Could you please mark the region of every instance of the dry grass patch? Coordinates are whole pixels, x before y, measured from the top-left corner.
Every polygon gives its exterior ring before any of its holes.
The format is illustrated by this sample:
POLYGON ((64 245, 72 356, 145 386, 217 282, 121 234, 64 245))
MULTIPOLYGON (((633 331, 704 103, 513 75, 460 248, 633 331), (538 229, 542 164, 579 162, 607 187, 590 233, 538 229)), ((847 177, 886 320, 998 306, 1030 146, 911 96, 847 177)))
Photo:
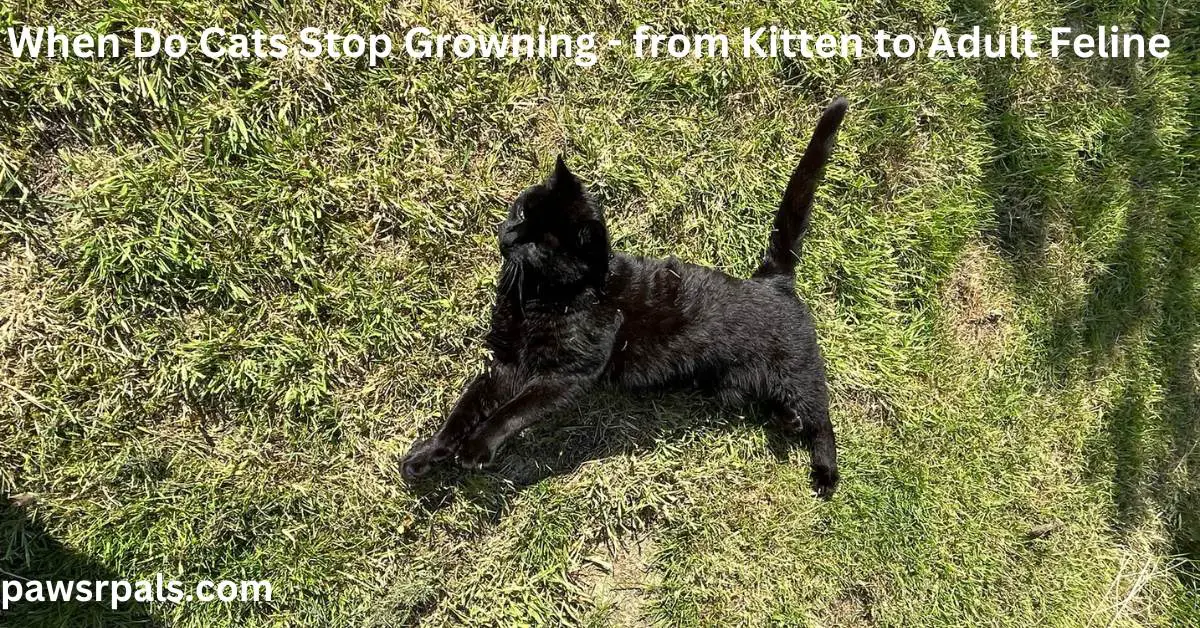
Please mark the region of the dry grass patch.
POLYGON ((944 292, 943 305, 947 313, 946 322, 951 336, 960 347, 990 355, 1001 352, 1014 333, 1014 310, 1011 281, 1006 275, 1001 258, 986 245, 975 243, 965 250, 944 292))

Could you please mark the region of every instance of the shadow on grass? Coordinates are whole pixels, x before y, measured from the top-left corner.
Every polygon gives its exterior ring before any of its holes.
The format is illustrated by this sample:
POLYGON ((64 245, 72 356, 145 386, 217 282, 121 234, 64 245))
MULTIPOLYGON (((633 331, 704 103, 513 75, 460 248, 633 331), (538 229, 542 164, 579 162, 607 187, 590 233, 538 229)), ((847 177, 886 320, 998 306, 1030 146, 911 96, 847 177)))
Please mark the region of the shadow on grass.
POLYGON ((602 391, 580 405, 579 411, 563 413, 511 440, 498 455, 496 466, 481 473, 456 469, 441 469, 414 486, 427 510, 436 510, 448 504, 455 487, 479 477, 487 477, 487 490, 502 494, 499 501, 489 500, 494 507, 522 489, 555 476, 573 474, 586 462, 653 450, 665 442, 677 442, 687 435, 722 430, 745 428, 765 430, 768 451, 779 461, 789 460, 793 451, 807 451, 800 436, 787 433, 770 419, 766 412, 750 407, 735 407, 695 393, 671 393, 643 394, 602 391))
MULTIPOLYGON (((632 394, 603 390, 582 403, 576 412, 563 412, 507 442, 499 454, 495 468, 483 471, 468 471, 443 464, 409 488, 418 496, 417 521, 405 534, 414 540, 437 512, 459 500, 468 500, 477 516, 476 525, 487 527, 498 524, 514 498, 529 487, 549 478, 576 473, 587 462, 647 452, 693 435, 741 428, 765 430, 767 450, 780 462, 791 460, 793 451, 806 449, 800 437, 786 434, 764 413, 749 407, 734 407, 694 393, 632 394)), ((439 589, 413 607, 404 625, 416 625, 437 608, 446 592, 439 589)), ((656 516, 651 511, 634 514, 644 524, 656 516)), ((800 463, 807 465, 807 452, 800 463)), ((807 484, 797 490, 810 490, 807 484)))
MULTIPOLYGON (((4 542, 0 557, 0 580, 73 581, 110 581, 123 579, 95 561, 67 548, 48 534, 21 506, 5 503, 0 506, 0 541, 4 542)), ((106 598, 103 602, 21 601, 0 612, 0 624, 8 626, 54 626, 71 627, 156 626, 161 625, 143 604, 132 602, 121 603, 113 610, 106 598)))
MULTIPOLYGON (((1090 468, 1111 470, 1115 519, 1112 533, 1123 540, 1157 514, 1165 519, 1171 553, 1186 559, 1176 574, 1192 592, 1200 588, 1200 448, 1200 393, 1197 389, 1197 344, 1200 339, 1196 269, 1200 267, 1200 218, 1197 214, 1200 182, 1184 174, 1196 171, 1196 146, 1175 148, 1164 145, 1157 107, 1161 97, 1145 66, 1111 61, 1106 64, 1075 63, 1085 82, 1098 86, 1116 86, 1108 96, 1118 104, 1105 103, 1115 114, 1103 124, 1097 145, 1078 147, 1074 154, 1052 140, 1055 120, 1042 121, 1050 132, 1031 132, 1012 96, 1013 63, 990 66, 983 72, 990 132, 997 156, 988 174, 988 185, 995 201, 994 238, 1013 271, 1021 293, 1035 311, 1043 312, 1048 324, 1034 331, 1044 362, 1039 365, 1059 391, 1096 381, 1114 373, 1124 382, 1121 396, 1101 417, 1107 444, 1087 451, 1090 468), (1061 271, 1050 262, 1051 249, 1068 241, 1087 249, 1089 241, 1115 243, 1099 254, 1099 271, 1081 273, 1086 284, 1079 299, 1055 288, 1079 281, 1074 270, 1061 271)), ((1197 111, 1194 93, 1188 111, 1197 111)))

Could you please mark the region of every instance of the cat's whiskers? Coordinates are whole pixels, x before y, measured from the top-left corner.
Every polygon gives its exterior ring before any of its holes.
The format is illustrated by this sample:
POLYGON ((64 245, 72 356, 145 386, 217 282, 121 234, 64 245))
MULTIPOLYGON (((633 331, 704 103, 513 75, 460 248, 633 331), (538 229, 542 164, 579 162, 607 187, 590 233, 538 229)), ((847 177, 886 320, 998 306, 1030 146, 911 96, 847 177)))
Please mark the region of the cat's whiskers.
POLYGON ((524 301, 523 297, 524 277, 525 272, 523 264, 519 264, 517 273, 518 277, 517 281, 518 301, 519 307, 524 301))

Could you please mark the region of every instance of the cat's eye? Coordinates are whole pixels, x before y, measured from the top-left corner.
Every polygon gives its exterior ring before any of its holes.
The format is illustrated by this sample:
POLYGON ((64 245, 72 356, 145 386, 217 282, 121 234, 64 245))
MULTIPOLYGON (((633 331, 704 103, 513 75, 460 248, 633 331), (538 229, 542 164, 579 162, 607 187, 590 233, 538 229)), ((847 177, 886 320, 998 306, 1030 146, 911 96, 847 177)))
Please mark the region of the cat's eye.
POLYGON ((517 211, 517 215, 516 217, 518 221, 524 221, 525 217, 524 210, 522 209, 518 209, 517 211))

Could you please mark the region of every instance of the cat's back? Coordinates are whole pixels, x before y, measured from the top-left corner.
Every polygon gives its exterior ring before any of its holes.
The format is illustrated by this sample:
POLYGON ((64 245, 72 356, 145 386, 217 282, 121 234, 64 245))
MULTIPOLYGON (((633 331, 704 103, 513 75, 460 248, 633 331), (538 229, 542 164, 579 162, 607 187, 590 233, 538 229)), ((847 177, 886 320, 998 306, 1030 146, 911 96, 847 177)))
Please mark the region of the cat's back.
POLYGON ((645 319, 644 324, 661 333, 667 333, 684 324, 719 321, 733 316, 735 322, 786 323, 791 320, 808 318, 807 310, 793 294, 772 282, 734 277, 717 269, 683 262, 675 258, 655 259, 615 253, 610 265, 611 270, 607 291, 627 315, 627 319, 645 319))
POLYGON ((649 382, 668 381, 689 378, 705 364, 735 364, 753 362, 766 353, 775 354, 782 352, 802 358, 813 352, 814 337, 811 319, 805 307, 793 296, 766 282, 736 278, 715 269, 684 263, 674 258, 650 259, 615 253, 611 263, 607 293, 623 314, 623 323, 617 335, 612 369, 619 379, 644 379, 649 382))

